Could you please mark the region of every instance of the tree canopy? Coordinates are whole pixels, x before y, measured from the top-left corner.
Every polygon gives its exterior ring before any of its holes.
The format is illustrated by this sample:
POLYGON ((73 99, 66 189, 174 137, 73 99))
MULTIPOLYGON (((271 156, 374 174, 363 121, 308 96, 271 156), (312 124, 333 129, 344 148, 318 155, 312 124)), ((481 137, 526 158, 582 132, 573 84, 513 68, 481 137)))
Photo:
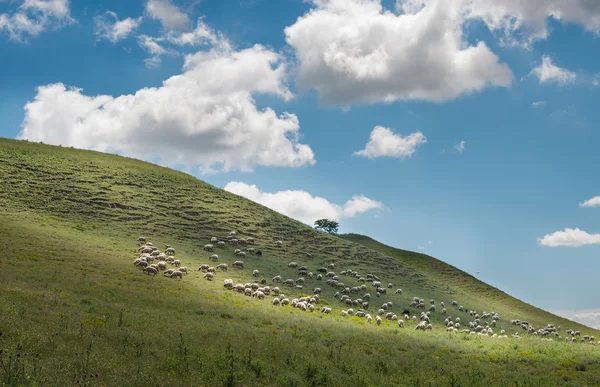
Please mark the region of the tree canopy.
POLYGON ((338 232, 339 224, 337 221, 328 219, 319 219, 314 222, 314 225, 315 229, 332 234, 334 234, 338 232))

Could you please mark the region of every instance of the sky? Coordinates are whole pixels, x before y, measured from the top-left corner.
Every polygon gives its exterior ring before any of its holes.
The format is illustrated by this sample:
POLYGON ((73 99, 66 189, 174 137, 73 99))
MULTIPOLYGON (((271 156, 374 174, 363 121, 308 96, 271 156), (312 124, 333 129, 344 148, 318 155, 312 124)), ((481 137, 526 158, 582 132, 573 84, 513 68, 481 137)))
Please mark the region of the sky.
POLYGON ((389 245, 435 256, 528 303, 600 328, 598 261, 600 254, 600 183, 598 176, 600 133, 595 127, 600 120, 600 3, 583 0, 260 0, 134 0, 128 1, 0 0, 0 136, 126 155, 185 171, 211 184, 263 204, 309 225, 321 217, 338 219, 341 233, 363 233, 389 245))

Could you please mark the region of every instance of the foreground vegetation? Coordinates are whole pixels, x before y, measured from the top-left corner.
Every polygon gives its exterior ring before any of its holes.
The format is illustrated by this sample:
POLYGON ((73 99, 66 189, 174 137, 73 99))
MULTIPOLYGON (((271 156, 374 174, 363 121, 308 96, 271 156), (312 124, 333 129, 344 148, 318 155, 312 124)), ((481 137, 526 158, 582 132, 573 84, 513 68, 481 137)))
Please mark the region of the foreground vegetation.
MULTIPOLYGON (((225 277, 241 283, 258 280, 250 275, 255 268, 268 280, 279 273, 285 278, 296 278, 297 271, 286 266, 291 260, 315 269, 334 261, 337 271, 348 269, 374 274, 404 290, 402 295, 388 294, 370 302, 373 316, 380 303, 393 301, 396 314, 407 308, 413 296, 445 302, 452 317, 470 318, 448 305, 455 299, 467 309, 498 312, 502 318, 496 330, 521 331, 507 322, 518 317, 540 327, 550 323, 561 326, 562 336, 569 327, 600 338, 600 333, 521 302, 430 256, 390 248, 361 235, 345 235, 340 238, 319 232, 261 206, 211 186, 185 174, 130 159, 97 153, 0 139, 0 242, 5 249, 0 262, 2 277, 0 304, 0 385, 245 385, 468 386, 473 385, 510 386, 600 385, 600 348, 588 344, 544 341, 534 336, 503 339, 446 333, 439 310, 432 315, 433 332, 415 331, 412 321, 403 329, 385 320, 381 327, 357 317, 341 317, 343 307, 333 296, 335 290, 322 281, 308 280, 303 289, 284 289, 291 298, 311 293, 314 286, 323 288, 321 303, 334 308, 331 315, 272 306, 269 299, 257 300, 222 288, 225 277), (232 229, 244 237, 254 237, 264 255, 244 257, 245 268, 216 274, 214 282, 203 280, 196 267, 210 260, 202 248, 214 235, 223 240, 232 229), (181 281, 145 275, 131 263, 139 255, 134 241, 142 234, 161 248, 168 243, 177 249, 177 256, 191 272, 181 281), (280 249, 273 244, 276 239, 284 242, 280 249)), ((233 245, 217 251, 221 262, 234 262, 233 245)), ((355 280, 343 276, 343 282, 358 284, 355 280)))

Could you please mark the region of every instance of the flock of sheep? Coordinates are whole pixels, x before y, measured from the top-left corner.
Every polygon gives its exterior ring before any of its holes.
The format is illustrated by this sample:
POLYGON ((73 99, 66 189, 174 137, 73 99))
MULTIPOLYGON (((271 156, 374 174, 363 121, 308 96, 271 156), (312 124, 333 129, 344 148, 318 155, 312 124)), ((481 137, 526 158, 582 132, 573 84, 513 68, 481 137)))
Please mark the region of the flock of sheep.
MULTIPOLYGON (((383 287, 381 280, 377 275, 369 273, 362 275, 353 270, 342 270, 339 274, 334 273, 335 263, 330 263, 325 267, 320 267, 314 272, 294 261, 288 263, 288 268, 298 269, 298 278, 285 278, 278 274, 271 279, 271 286, 264 277, 258 282, 236 283, 231 279, 224 279, 224 287, 229 290, 238 292, 249 297, 254 297, 261 300, 272 295, 272 306, 287 306, 310 312, 317 310, 325 314, 332 314, 332 307, 326 306, 318 307, 322 290, 319 286, 313 289, 312 295, 291 299, 284 294, 279 286, 287 286, 291 289, 302 290, 308 280, 322 281, 336 291, 333 297, 348 308, 339 310, 342 317, 354 316, 365 319, 367 323, 373 322, 378 325, 387 320, 403 328, 408 324, 414 324, 415 329, 424 331, 433 330, 431 319, 432 314, 437 312, 435 300, 430 299, 427 307, 425 300, 415 296, 409 306, 411 308, 424 309, 419 313, 413 313, 406 307, 400 315, 390 311, 394 306, 392 301, 384 302, 372 316, 369 312, 371 297, 367 282, 377 298, 387 294, 387 289, 394 289, 392 282, 383 287), (346 285, 339 276, 353 277, 360 284, 356 286, 346 285)), ((464 322, 458 317, 450 316, 444 302, 440 303, 440 313, 446 317, 443 323, 447 332, 502 338, 508 337, 504 329, 494 332, 500 317, 498 313, 485 311, 480 314, 461 305, 456 301, 452 301, 450 305, 455 312, 467 316, 464 322)), ((175 256, 175 249, 169 245, 165 245, 165 251, 161 252, 143 237, 139 237, 137 241, 141 255, 134 261, 135 265, 142 268, 145 274, 156 276, 161 270, 166 277, 182 279, 187 270, 175 256), (167 270, 167 264, 175 267, 167 270)), ((262 251, 249 246, 255 243, 254 238, 238 238, 236 231, 231 231, 224 242, 215 237, 210 238, 211 243, 204 246, 205 251, 214 252, 215 248, 223 248, 228 243, 241 247, 234 250, 234 255, 242 259, 249 254, 262 255, 262 251)), ((520 326, 526 333, 549 340, 556 339, 563 340, 559 333, 560 328, 550 324, 538 330, 526 321, 510 320, 511 326, 520 326)), ((213 281, 218 270, 225 272, 229 269, 227 263, 221 263, 215 266, 203 263, 198 270, 204 272, 203 278, 209 281, 213 281)), ((580 332, 568 329, 564 341, 578 342, 576 336, 581 336, 580 332)), ((594 336, 582 336, 580 341, 595 345, 594 336)), ((231 268, 244 269, 244 261, 238 260, 231 264, 231 268)), ((214 253, 208 257, 213 262, 219 262, 219 255, 214 253)), ((260 277, 260 270, 252 269, 252 277, 260 277)), ((275 246, 281 247, 283 242, 279 240, 274 242, 275 246)), ((394 295, 402 295, 402 289, 397 288, 394 295)), ((517 330, 511 337, 522 338, 517 330)))

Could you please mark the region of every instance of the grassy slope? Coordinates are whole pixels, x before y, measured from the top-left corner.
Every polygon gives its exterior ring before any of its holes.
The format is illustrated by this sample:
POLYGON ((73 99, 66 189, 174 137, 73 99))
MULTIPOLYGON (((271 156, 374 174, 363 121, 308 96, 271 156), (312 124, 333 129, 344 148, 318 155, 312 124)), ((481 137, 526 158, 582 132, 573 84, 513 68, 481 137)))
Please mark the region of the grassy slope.
MULTIPOLYGON (((567 321, 523 303, 433 258, 390 248, 364 237, 349 234, 339 238, 319 233, 306 226, 259 205, 209 185, 185 174, 135 160, 93 152, 0 139, 0 242, 4 248, 0 269, 3 274, 0 303, 0 384, 64 384, 83 379, 84 373, 100 373, 92 382, 99 385, 237 384, 248 385, 448 385, 475 384, 506 385, 515 381, 527 385, 592 385, 600 383, 600 347, 543 342, 538 339, 504 340, 446 335, 439 312, 434 314, 435 331, 424 334, 408 327, 404 331, 385 321, 380 328, 361 319, 339 317, 340 304, 332 297, 334 290, 322 282, 308 280, 304 290, 309 294, 314 286, 323 288, 323 302, 334 307, 334 316, 304 313, 222 290, 222 279, 231 277, 237 282, 251 282, 251 271, 258 268, 267 280, 277 274, 295 279, 295 271, 286 267, 292 259, 313 269, 333 261, 337 271, 350 268, 362 273, 373 272, 404 290, 404 294, 373 298, 372 309, 384 301, 394 301, 394 311, 399 314, 415 296, 448 303, 454 298, 467 308, 499 312, 503 320, 498 328, 513 331, 506 320, 518 317, 539 326, 550 322, 594 334, 591 329, 567 321), (143 234, 160 247, 170 242, 185 265, 192 269, 209 260, 202 248, 212 235, 224 239, 230 230, 236 230, 244 237, 255 237, 264 257, 245 257, 246 269, 217 274, 215 282, 202 281, 200 272, 191 272, 183 281, 146 277, 130 263, 136 257, 135 238, 143 234), (273 240, 284 240, 283 248, 274 248, 273 240)), ((232 245, 218 251, 221 263, 235 260, 232 245)), ((341 276, 341 281, 354 286, 356 280, 341 276)), ((448 308, 453 316, 468 317, 448 308)), ((302 294, 292 289, 285 292, 295 296, 302 294)))

